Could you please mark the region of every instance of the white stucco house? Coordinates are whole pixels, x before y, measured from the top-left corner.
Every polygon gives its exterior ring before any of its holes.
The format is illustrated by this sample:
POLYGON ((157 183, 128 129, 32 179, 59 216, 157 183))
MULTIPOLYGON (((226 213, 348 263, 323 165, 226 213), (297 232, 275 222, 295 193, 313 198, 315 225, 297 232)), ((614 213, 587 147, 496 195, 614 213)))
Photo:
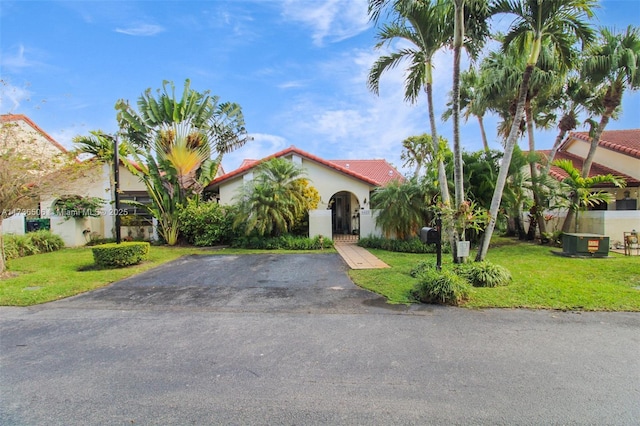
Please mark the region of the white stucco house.
MULTIPOLYGON (((609 191, 614 197, 614 201, 596 206, 580 214, 578 226, 579 232, 599 234, 609 236, 612 245, 620 243, 623 239, 623 232, 640 231, 640 128, 629 130, 614 130, 604 131, 598 146, 590 172, 590 176, 610 174, 621 177, 626 183, 626 187, 618 188, 610 184, 597 186, 593 189, 609 191)), ((555 158, 570 160, 577 169, 581 170, 590 147, 590 138, 588 132, 571 132, 559 148, 555 158)), ((549 222, 550 231, 562 226, 566 212, 552 212, 557 218, 549 222)), ((564 171, 552 165, 550 175, 560 181, 568 175, 564 171)), ((550 151, 540 151, 544 155, 548 155, 550 151)))
POLYGON ((309 212, 309 237, 320 235, 330 238, 334 238, 339 235, 381 235, 381 231, 375 227, 374 213, 370 208, 371 193, 374 189, 394 180, 404 180, 403 176, 384 159, 359 160, 326 160, 304 151, 294 146, 291 146, 260 160, 245 160, 240 167, 216 178, 207 190, 215 195, 221 204, 232 204, 242 184, 253 179, 254 168, 259 164, 273 158, 284 158, 301 166, 311 184, 318 192, 321 198, 317 209, 309 212))
MULTIPOLYGON (((3 220, 2 230, 4 234, 24 234, 34 224, 49 227, 51 231, 62 237, 67 247, 84 245, 92 238, 113 238, 115 219, 113 202, 113 185, 110 165, 94 162, 87 167, 81 178, 69 181, 67 185, 49 197, 45 197, 35 202, 31 208, 18 211, 3 220), (53 207, 58 198, 65 195, 76 195, 101 198, 105 201, 99 216, 77 219, 60 217, 55 214, 53 207), (31 219, 46 219, 45 223, 31 219)), ((17 114, 2 114, 0 118, 0 123, 4 126, 11 126, 12 136, 19 144, 21 149, 30 155, 38 155, 52 157, 69 154, 64 147, 26 116, 17 114)), ((145 185, 125 167, 121 164, 119 168, 120 177, 121 199, 134 199, 143 202, 149 200, 145 185)), ((141 226, 123 227, 123 237, 127 237, 130 232, 133 237, 150 238, 154 232, 150 217, 139 209, 122 205, 133 213, 149 220, 135 222, 141 226)))

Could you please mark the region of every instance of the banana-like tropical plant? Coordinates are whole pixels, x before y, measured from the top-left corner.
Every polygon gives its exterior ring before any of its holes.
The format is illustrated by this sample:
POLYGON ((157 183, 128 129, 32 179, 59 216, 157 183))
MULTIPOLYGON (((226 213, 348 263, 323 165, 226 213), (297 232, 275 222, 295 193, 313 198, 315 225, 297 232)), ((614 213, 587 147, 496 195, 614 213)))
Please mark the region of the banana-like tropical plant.
POLYGON ((621 178, 611 174, 603 175, 597 175, 585 178, 581 176, 581 172, 573 164, 570 160, 555 160, 554 165, 563 170, 568 176, 562 180, 562 184, 565 188, 568 202, 568 212, 562 228, 563 233, 569 232, 571 225, 571 221, 575 218, 575 232, 578 232, 578 226, 579 212, 583 211, 600 203, 607 203, 612 201, 615 197, 609 192, 602 190, 594 190, 594 187, 604 184, 612 184, 617 187, 622 187, 626 186, 626 182, 621 178))
POLYGON ((186 80, 181 98, 177 99, 173 83, 165 81, 156 98, 148 88, 138 100, 138 112, 126 101, 120 100, 116 103, 117 117, 125 143, 129 145, 129 157, 135 162, 126 164, 130 171, 141 179, 146 186, 152 201, 151 206, 144 206, 160 222, 159 232, 170 246, 176 244, 178 239, 177 205, 185 203, 189 199, 199 199, 205 188, 215 177, 223 155, 243 145, 249 140, 244 125, 244 120, 240 106, 233 103, 220 103, 218 96, 211 96, 208 91, 201 93, 190 88, 190 81, 186 80))

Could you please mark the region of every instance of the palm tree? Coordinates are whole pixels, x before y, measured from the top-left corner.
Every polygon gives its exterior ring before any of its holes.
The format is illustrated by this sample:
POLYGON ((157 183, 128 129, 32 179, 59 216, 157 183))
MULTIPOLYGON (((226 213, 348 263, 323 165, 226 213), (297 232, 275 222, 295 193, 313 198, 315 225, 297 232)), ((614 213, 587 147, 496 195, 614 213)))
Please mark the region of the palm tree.
POLYGON ((417 178, 413 178, 404 182, 396 180, 390 182, 383 187, 377 188, 374 192, 371 199, 372 207, 381 210, 376 217, 376 223, 383 231, 387 237, 391 236, 395 234, 395 238, 405 239, 416 235, 421 226, 427 222, 427 206, 424 188, 419 182, 417 178))
POLYGON ((601 86, 603 95, 599 100, 604 110, 599 123, 594 130, 591 141, 590 149, 583 165, 582 176, 588 177, 602 133, 610 119, 621 103, 625 89, 636 90, 640 87, 640 33, 637 27, 629 26, 625 33, 615 34, 604 28, 600 30, 600 42, 589 51, 584 67, 587 80, 597 86, 601 86))
POLYGON ((481 261, 485 259, 489 244, 494 230, 511 159, 518 135, 532 74, 538 63, 543 44, 548 43, 561 64, 571 69, 572 47, 576 39, 581 41, 584 46, 592 41, 594 34, 586 19, 593 15, 592 9, 595 5, 595 0, 548 0, 544 1, 534 0, 499 0, 492 8, 492 14, 506 13, 515 15, 515 20, 503 41, 503 52, 514 42, 522 54, 527 56, 526 68, 522 76, 514 119, 505 146, 504 154, 490 209, 490 219, 475 261, 481 261))
MULTIPOLYGON (((403 150, 400 157, 404 162, 402 167, 415 167, 413 175, 415 177, 420 177, 422 168, 425 166, 429 166, 436 159, 435 154, 438 148, 434 146, 432 136, 425 133, 418 136, 411 136, 407 138, 402 142, 403 150)), ((440 146, 444 145, 445 149, 447 141, 440 137, 440 146)))
MULTIPOLYGON (((426 94, 431 133, 431 137, 434 142, 439 140, 436 128, 433 100, 433 80, 432 73, 433 67, 432 60, 436 52, 446 45, 451 36, 452 28, 448 19, 446 6, 443 0, 437 0, 435 4, 425 3, 417 3, 410 7, 405 8, 397 6, 396 11, 404 21, 383 25, 377 36, 379 41, 376 45, 377 49, 394 41, 401 39, 409 42, 411 46, 381 57, 375 62, 370 71, 368 81, 369 89, 375 93, 379 93, 380 78, 384 72, 397 66, 399 62, 406 60, 410 63, 407 77, 405 83, 405 100, 415 104, 422 88, 426 94)), ((443 204, 449 204, 449 193, 444 165, 442 158, 438 158, 438 146, 434 145, 433 149, 438 160, 439 182, 443 204)))
POLYGON ((292 162, 282 158, 274 158, 259 165, 256 170, 256 175, 252 181, 244 186, 236 198, 239 205, 239 212, 234 222, 234 227, 238 228, 243 226, 246 234, 248 235, 255 231, 260 235, 271 235, 276 236, 288 232, 310 207, 310 202, 305 191, 306 181, 303 169, 292 162))
POLYGON ((587 108, 593 95, 593 88, 578 75, 571 75, 562 84, 558 86, 558 91, 555 95, 554 101, 558 104, 562 114, 561 118, 558 122, 557 126, 559 130, 551 150, 545 162, 540 175, 543 180, 548 174, 560 146, 568 133, 576 128, 578 124, 578 115, 582 109, 587 108))
POLYGON ((603 175, 597 175, 585 178, 581 176, 580 171, 576 168, 570 160, 558 160, 553 163, 569 175, 563 179, 562 184, 566 187, 567 197, 569 201, 569 209, 562 228, 563 233, 568 232, 571 225, 572 218, 575 217, 575 232, 578 231, 578 213, 600 203, 604 203, 611 202, 615 197, 607 191, 594 191, 593 188, 598 185, 610 183, 618 187, 624 187, 627 183, 622 179, 611 174, 603 175))
MULTIPOLYGON (((93 131, 90 131, 88 136, 77 136, 72 139, 75 146, 75 152, 79 154, 88 154, 93 156, 99 161, 106 163, 112 163, 114 158, 114 136, 107 134, 100 130, 93 131)), ((119 157, 124 158, 128 153, 128 146, 125 144, 118 144, 119 157)))
MULTIPOLYGON (((481 77, 478 71, 473 67, 469 67, 469 69, 461 73, 460 78, 460 99, 459 104, 465 124, 472 115, 477 118, 480 129, 484 149, 487 153, 490 150, 484 124, 484 117, 488 109, 487 99, 482 96, 482 92, 480 91, 481 77)), ((442 120, 446 121, 453 116, 453 95, 449 94, 451 99, 447 104, 448 107, 442 115, 442 120)))

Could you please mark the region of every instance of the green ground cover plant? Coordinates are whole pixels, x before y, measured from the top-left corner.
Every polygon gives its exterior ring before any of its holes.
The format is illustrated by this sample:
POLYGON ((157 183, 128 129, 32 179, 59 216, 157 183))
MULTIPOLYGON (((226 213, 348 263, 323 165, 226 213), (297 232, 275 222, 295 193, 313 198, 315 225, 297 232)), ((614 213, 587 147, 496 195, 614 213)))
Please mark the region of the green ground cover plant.
MULTIPOLYGON (((609 258, 598 259, 568 258, 552 254, 550 247, 504 239, 494 239, 494 245, 487 257, 490 262, 508 268, 513 280, 507 285, 490 288, 473 287, 469 291, 468 299, 460 305, 471 308, 520 308, 597 311, 640 311, 640 258, 611 252, 609 258)), ((353 270, 348 273, 356 284, 386 297, 390 303, 416 303, 412 291, 417 281, 410 273, 420 261, 435 262, 435 254, 423 254, 398 253, 371 249, 372 253, 391 266, 391 269, 369 270, 353 270)), ((443 263, 443 268, 451 267, 447 258, 443 263)))

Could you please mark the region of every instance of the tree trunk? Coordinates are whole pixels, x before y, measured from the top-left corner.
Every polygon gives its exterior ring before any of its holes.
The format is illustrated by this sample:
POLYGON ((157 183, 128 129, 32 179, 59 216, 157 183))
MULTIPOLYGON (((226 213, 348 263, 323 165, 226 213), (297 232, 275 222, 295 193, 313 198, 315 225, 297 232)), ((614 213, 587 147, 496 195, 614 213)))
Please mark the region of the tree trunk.
POLYGON ((565 219, 562 226, 561 230, 563 234, 565 233, 570 232, 571 227, 573 220, 574 213, 570 208, 567 212, 565 219))
POLYGON ((432 83, 428 82, 425 88, 428 100, 428 109, 433 147, 438 168, 438 178, 441 194, 443 204, 448 205, 450 204, 450 197, 445 167, 439 147, 439 139, 436 128, 435 114, 434 112, 432 94, 432 83))
POLYGON ((485 259, 497 219, 504 189, 506 182, 514 148, 516 143, 520 125, 523 116, 525 103, 530 79, 535 65, 527 65, 523 75, 516 111, 509 135, 506 142, 502 161, 499 172, 489 212, 489 222, 485 230, 485 235, 476 257, 475 261, 482 261, 485 259))
POLYGON ((483 116, 477 116, 482 138, 484 151, 489 153, 489 147, 486 133, 483 120, 483 116))
POLYGON ((452 107, 453 111, 454 167, 455 199, 455 207, 457 208, 463 203, 464 197, 462 154, 460 139, 460 69, 461 53, 464 42, 464 0, 455 0, 454 48, 453 75, 453 82, 452 97, 453 103, 452 107))
MULTIPOLYGON (((537 166, 536 162, 532 155, 535 153, 535 146, 534 125, 530 100, 527 100, 525 106, 527 129, 529 143, 530 161, 529 160, 531 178, 532 182, 532 187, 534 202, 533 214, 535 218, 534 222, 537 222, 541 238, 546 232, 546 228, 542 211, 542 206, 537 166)), ((531 240, 535 240, 535 227, 529 227, 532 231, 531 240)))
POLYGON ((561 129, 557 137, 551 150, 545 166, 541 174, 543 177, 548 175, 553 161, 556 155, 560 145, 564 139, 568 131, 561 129))
POLYGON ((601 118, 600 122, 597 128, 592 137, 591 142, 590 148, 587 156, 584 162, 581 175, 583 178, 587 178, 589 175, 598 145, 602 134, 615 108, 607 108, 603 114, 601 118))
MULTIPOLYGON (((464 42, 464 8, 465 0, 454 0, 455 9, 454 22, 454 32, 453 49, 454 53, 453 70, 453 82, 452 97, 453 103, 452 107, 453 111, 454 167, 455 205, 456 211, 463 202, 464 196, 463 169, 462 160, 462 153, 460 141, 460 67, 461 53, 464 42)), ((460 263, 461 259, 457 255, 457 245, 452 243, 452 254, 454 263, 460 263)), ((464 233, 460 236, 455 235, 455 240, 460 237, 464 239, 464 233)))

